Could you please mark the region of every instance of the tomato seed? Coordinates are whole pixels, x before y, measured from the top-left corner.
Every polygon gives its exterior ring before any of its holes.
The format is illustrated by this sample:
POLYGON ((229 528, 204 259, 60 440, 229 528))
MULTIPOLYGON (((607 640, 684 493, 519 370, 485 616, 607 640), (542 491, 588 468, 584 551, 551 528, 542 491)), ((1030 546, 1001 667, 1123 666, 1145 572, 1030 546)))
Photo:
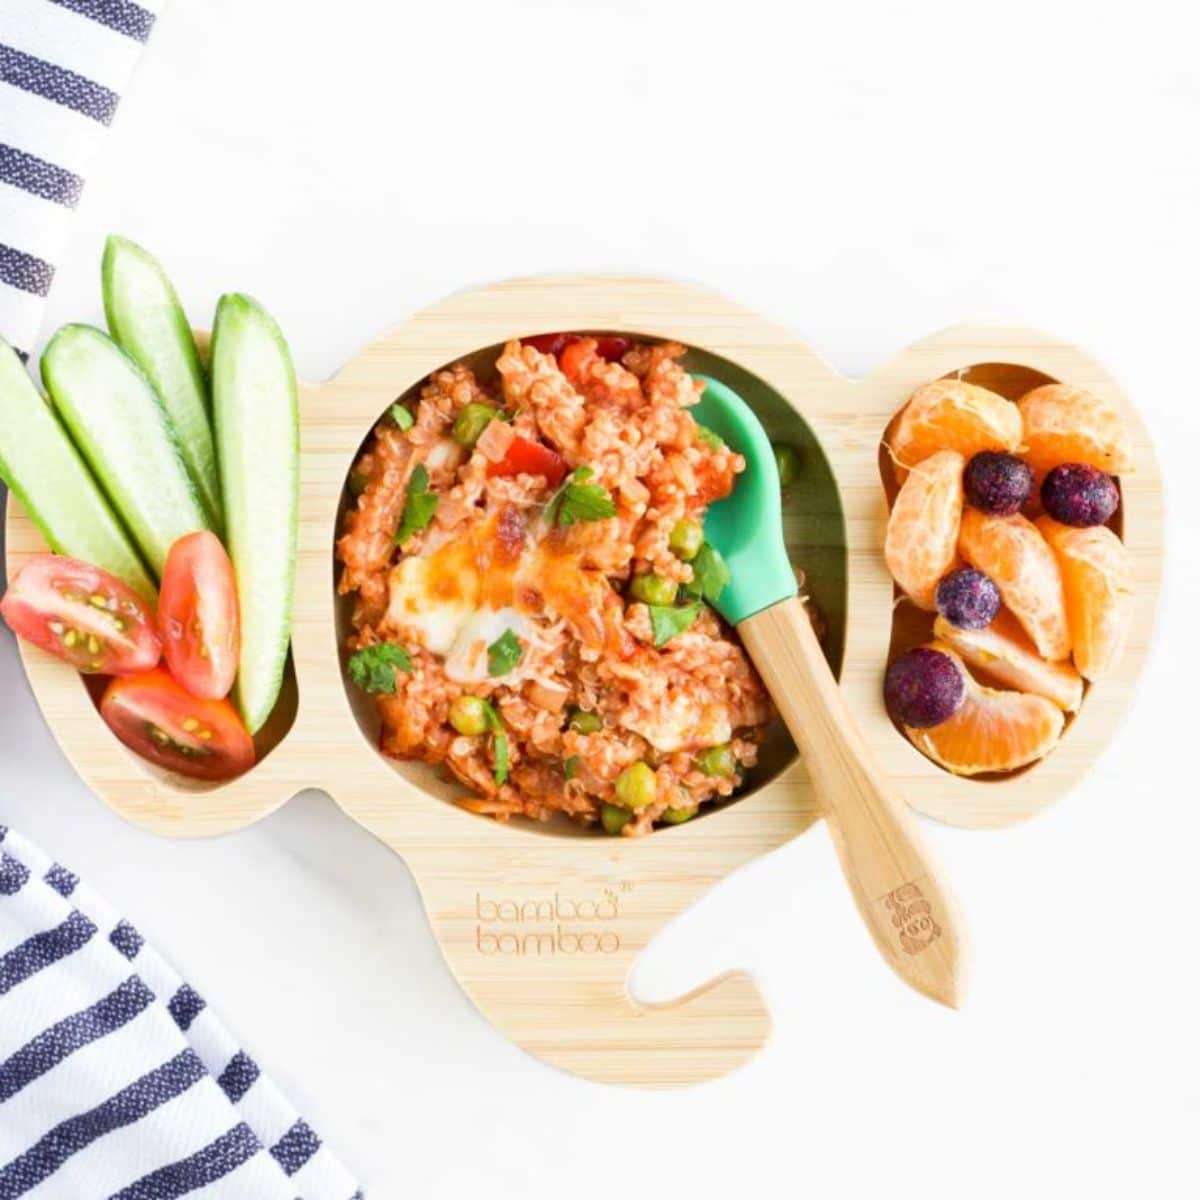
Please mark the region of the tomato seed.
POLYGON ((63 642, 66 647, 72 648, 77 644, 79 637, 77 631, 73 629, 69 629, 63 638, 63 642))
POLYGON ((97 593, 91 595, 89 598, 89 603, 93 606, 99 608, 107 608, 108 604, 107 599, 102 595, 97 593))
POLYGON ((193 732, 199 728, 200 723, 195 717, 186 717, 182 723, 182 727, 185 732, 193 732))

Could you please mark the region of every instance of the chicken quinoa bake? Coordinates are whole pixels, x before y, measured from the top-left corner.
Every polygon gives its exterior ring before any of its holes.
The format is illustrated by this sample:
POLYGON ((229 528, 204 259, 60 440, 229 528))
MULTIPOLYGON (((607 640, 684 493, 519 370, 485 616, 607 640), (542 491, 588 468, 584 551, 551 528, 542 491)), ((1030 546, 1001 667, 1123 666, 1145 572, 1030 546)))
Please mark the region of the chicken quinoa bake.
POLYGON ((337 548, 340 593, 353 594, 348 669, 352 682, 374 696, 382 722, 381 749, 388 756, 445 765, 465 787, 462 805, 480 814, 545 820, 557 812, 614 834, 636 835, 693 817, 701 804, 731 796, 751 766, 774 710, 734 632, 709 605, 729 578, 726 565, 703 537, 706 506, 730 493, 745 461, 689 413, 704 386, 681 367, 682 345, 635 344, 621 338, 555 335, 510 342, 481 377, 461 363, 435 373, 411 404, 397 403, 375 428, 350 476, 351 500, 337 548))

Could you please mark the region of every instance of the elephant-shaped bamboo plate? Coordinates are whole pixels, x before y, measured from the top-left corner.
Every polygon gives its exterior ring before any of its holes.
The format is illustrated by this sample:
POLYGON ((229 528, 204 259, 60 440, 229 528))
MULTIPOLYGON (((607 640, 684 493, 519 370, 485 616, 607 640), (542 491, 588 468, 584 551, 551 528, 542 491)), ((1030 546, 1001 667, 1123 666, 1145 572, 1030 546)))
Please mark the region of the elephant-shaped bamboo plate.
MULTIPOLYGON (((164 836, 190 837, 234 832, 269 814, 302 789, 318 788, 405 859, 419 885, 437 940, 463 988, 490 1021, 534 1056, 592 1080, 651 1086, 691 1084, 722 1075, 752 1057, 769 1035, 769 1013, 752 978, 735 970, 668 1004, 643 1005, 630 998, 626 981, 635 958, 663 926, 731 870, 805 831, 820 815, 803 765, 783 732, 770 737, 745 795, 688 823, 639 838, 612 838, 555 825, 503 824, 466 812, 452 801, 461 790, 424 765, 395 763, 377 753, 373 709, 347 689, 341 653, 346 614, 335 593, 334 542, 349 470, 364 439, 390 404, 443 364, 480 355, 510 338, 561 330, 594 330, 676 340, 690 348, 687 366, 725 380, 753 406, 771 435, 799 447, 804 470, 784 503, 785 538, 824 629, 824 648, 881 768, 920 812, 963 827, 996 828, 1026 818, 1071 788, 1111 739, 1148 649, 1161 566, 1161 484, 1144 424, 1097 363, 1073 346, 1021 329, 959 327, 911 346, 864 380, 844 379, 793 334, 709 291, 683 283, 617 277, 524 279, 462 293, 421 312, 374 343, 329 381, 301 388, 301 517, 292 671, 276 713, 260 737, 260 761, 246 776, 222 785, 198 785, 161 772, 129 753, 104 727, 88 687, 66 665, 24 644, 21 651, 35 695, 58 742, 87 784, 124 818, 164 836), (1012 397, 1048 379, 1070 381, 1120 405, 1133 440, 1137 472, 1122 478, 1121 529, 1136 568, 1135 629, 1118 672, 1090 690, 1058 747, 1043 762, 1014 776, 983 781, 953 777, 917 752, 891 724, 882 701, 882 677, 892 644, 894 593, 881 553, 887 513, 880 440, 895 413, 919 384, 957 372, 1012 397)), ((44 545, 19 505, 11 499, 6 526, 9 575, 44 545)))

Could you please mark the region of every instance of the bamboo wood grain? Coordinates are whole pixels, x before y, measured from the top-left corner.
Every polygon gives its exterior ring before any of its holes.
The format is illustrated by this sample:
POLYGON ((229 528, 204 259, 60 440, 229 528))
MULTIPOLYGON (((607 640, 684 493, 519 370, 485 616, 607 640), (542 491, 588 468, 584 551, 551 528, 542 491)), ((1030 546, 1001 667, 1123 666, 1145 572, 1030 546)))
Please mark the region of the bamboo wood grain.
MULTIPOLYGON (((393 400, 447 362, 515 336, 575 328, 670 337, 708 353, 703 369, 724 371, 739 392, 769 418, 801 415, 836 476, 836 487, 804 500, 818 511, 784 513, 789 549, 845 613, 844 646, 832 649, 832 665, 876 761, 914 807, 955 824, 986 829, 1025 819, 1072 788, 1109 742, 1129 699, 1150 639, 1162 556, 1161 485, 1145 428, 1113 382, 1091 358, 1066 343, 1025 330, 958 327, 911 346, 862 381, 843 378, 793 334, 707 289, 671 281, 613 277, 514 280, 459 294, 414 315, 361 351, 334 379, 301 388, 301 525, 293 645, 298 700, 293 722, 282 721, 273 750, 245 777, 217 787, 189 787, 134 757, 109 735, 80 679, 64 665, 25 645, 20 648, 31 686, 54 737, 86 783, 112 808, 139 826, 167 836, 194 837, 231 832, 263 818, 304 788, 322 788, 351 816, 404 857, 418 881, 435 934, 450 966, 482 1014, 532 1054, 589 1079, 666 1087, 714 1078, 745 1062, 766 1040, 770 1019, 754 981, 735 970, 668 1004, 643 1005, 629 995, 626 981, 634 960, 665 925, 732 870, 807 830, 820 811, 804 762, 794 757, 760 788, 715 812, 639 840, 575 835, 522 824, 499 825, 453 806, 456 789, 421 764, 395 764, 379 757, 346 692, 339 655, 332 544, 345 478, 364 436, 393 400), (1133 432, 1138 473, 1123 480, 1124 536, 1132 554, 1138 591, 1134 634, 1118 672, 1090 691, 1062 743, 1045 762, 1012 779, 985 783, 954 778, 924 758, 898 734, 883 710, 881 680, 889 646, 893 596, 881 551, 887 515, 877 458, 881 433, 915 386, 973 363, 1018 363, 1094 390, 1121 406, 1133 432), (560 921, 482 921, 502 902, 504 915, 544 915, 557 899, 560 913, 599 904, 593 929, 617 935, 594 953, 557 952, 543 938, 560 921), (516 953, 488 953, 490 934, 519 935, 516 953)), ((43 543, 11 497, 6 518, 9 576, 43 543)))
POLYGON ((891 782, 884 777, 824 657, 802 600, 792 597, 750 616, 737 629, 802 754, 826 818, 849 889, 884 959, 900 977, 921 992, 955 1009, 960 1005, 962 988, 959 922, 943 886, 938 879, 913 819, 891 782))

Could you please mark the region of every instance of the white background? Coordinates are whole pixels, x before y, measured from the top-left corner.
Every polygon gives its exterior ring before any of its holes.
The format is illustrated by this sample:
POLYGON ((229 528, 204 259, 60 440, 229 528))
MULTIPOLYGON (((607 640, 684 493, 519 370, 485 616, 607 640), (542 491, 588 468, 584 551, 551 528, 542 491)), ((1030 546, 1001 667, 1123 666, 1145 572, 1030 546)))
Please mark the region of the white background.
POLYGON ((736 965, 754 970, 774 1007, 777 1031, 766 1053, 735 1077, 685 1093, 650 1094, 603 1088, 556 1073, 511 1046, 476 1014, 442 965, 405 866, 318 795, 304 795, 248 833, 197 845, 162 842, 120 823, 74 779, 37 715, 6 632, 0 639, 0 816, 87 876, 196 982, 379 1198, 692 1196, 1195 1197, 1200 1116, 1198 803, 1193 764, 1200 623, 1197 336, 1200 325, 1200 84, 1194 4, 943 0, 793 4, 659 0, 301 4, 291 0, 176 0, 161 20, 88 190, 52 296, 47 324, 99 319, 98 262, 104 232, 125 231, 163 258, 198 324, 224 289, 258 294, 289 333, 301 375, 319 379, 412 309, 472 283, 546 270, 627 270, 700 279, 796 328, 847 373, 861 373, 914 338, 963 318, 1023 322, 1079 341, 1104 360, 1142 409, 1157 440, 1169 489, 1170 557, 1155 654, 1122 732, 1086 784, 1026 828, 984 835, 927 827, 962 901, 977 953, 967 1007, 954 1015, 911 994, 880 964, 854 912, 821 828, 727 880, 662 936, 635 976, 640 994, 665 999, 736 965))

